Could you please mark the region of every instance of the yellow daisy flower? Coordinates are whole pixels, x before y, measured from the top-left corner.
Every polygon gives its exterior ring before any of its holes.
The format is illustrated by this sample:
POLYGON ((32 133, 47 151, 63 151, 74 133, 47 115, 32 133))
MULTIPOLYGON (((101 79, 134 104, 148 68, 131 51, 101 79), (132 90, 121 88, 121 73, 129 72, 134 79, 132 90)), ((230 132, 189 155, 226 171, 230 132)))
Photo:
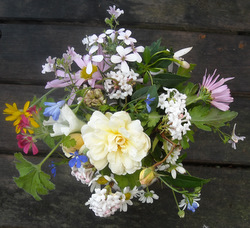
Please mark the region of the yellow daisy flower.
POLYGON ((29 118, 29 120, 32 126, 36 128, 40 126, 35 122, 34 118, 30 117, 33 115, 27 110, 29 109, 30 101, 27 101, 24 106, 23 109, 18 109, 16 103, 13 103, 13 105, 6 103, 7 108, 3 110, 3 114, 5 114, 10 115, 5 118, 6 121, 14 121, 13 125, 16 126, 16 133, 19 133, 20 131, 20 127, 18 127, 19 124, 22 118, 22 117, 20 116, 25 115, 25 117, 29 118))

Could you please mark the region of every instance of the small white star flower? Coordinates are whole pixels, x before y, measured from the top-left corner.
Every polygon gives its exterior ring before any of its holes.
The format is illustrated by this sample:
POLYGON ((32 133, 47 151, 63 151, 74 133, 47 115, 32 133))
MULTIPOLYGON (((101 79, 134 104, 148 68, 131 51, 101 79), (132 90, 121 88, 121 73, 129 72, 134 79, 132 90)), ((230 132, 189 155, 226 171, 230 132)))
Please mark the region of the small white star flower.
POLYGON ((232 145, 232 148, 236 149, 236 142, 237 144, 239 140, 244 141, 244 139, 247 137, 243 136, 240 137, 235 134, 235 132, 236 124, 234 124, 234 126, 231 138, 228 142, 229 143, 233 144, 232 145))

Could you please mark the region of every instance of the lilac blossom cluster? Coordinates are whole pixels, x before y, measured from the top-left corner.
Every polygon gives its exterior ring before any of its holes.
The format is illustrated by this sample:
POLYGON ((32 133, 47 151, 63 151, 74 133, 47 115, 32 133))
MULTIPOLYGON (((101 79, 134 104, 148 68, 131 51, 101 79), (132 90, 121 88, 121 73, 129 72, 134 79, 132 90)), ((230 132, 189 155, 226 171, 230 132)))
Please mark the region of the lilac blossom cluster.
POLYGON ((172 141, 176 139, 181 140, 183 135, 185 135, 188 130, 190 130, 191 121, 190 123, 191 117, 186 108, 186 97, 188 97, 184 94, 181 94, 178 90, 174 89, 169 89, 165 87, 162 88, 166 91, 166 93, 162 93, 159 97, 159 101, 158 106, 159 107, 164 110, 168 117, 167 122, 168 129, 172 137, 172 141))

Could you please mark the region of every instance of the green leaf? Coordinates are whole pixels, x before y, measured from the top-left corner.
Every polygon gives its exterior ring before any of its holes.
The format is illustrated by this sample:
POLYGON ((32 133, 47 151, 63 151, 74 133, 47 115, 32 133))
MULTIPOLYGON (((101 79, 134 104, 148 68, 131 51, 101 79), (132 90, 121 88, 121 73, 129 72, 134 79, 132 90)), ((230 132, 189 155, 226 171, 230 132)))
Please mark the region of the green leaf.
POLYGON ((130 189, 134 188, 135 186, 139 186, 140 184, 139 179, 139 175, 141 170, 138 170, 132 174, 120 175, 115 175, 115 179, 118 183, 119 187, 122 189, 128 186, 130 187, 130 189))
POLYGON ((211 131, 211 127, 219 128, 225 126, 226 122, 230 121, 236 117, 238 113, 233 111, 222 111, 218 109, 214 108, 210 108, 206 106, 199 105, 190 110, 189 113, 191 116, 191 122, 197 126, 199 128, 203 130, 210 131, 211 131))
POLYGON ((161 115, 157 114, 159 113, 155 111, 153 112, 151 112, 148 116, 148 124, 147 122, 148 127, 155 127, 161 118, 161 115))
POLYGON ((162 74, 159 74, 153 77, 153 81, 157 84, 162 85, 160 86, 165 86, 169 88, 171 88, 175 87, 179 84, 187 80, 187 77, 174 74, 170 73, 166 73, 162 74))
POLYGON ((148 64, 150 62, 151 56, 150 49, 147 45, 144 50, 143 57, 145 64, 148 64))
POLYGON ((164 172, 160 172, 160 174, 164 174, 162 173, 166 174, 160 177, 169 184, 176 187, 185 188, 191 188, 202 187, 202 186, 210 181, 209 179, 204 179, 192 176, 180 174, 177 174, 177 175, 176 179, 173 179, 171 175, 168 173, 164 172))
POLYGON ((75 139, 70 137, 71 136, 65 136, 63 140, 62 141, 63 146, 67 147, 68 148, 74 147, 76 144, 76 140, 75 139))
POLYGON ((161 51, 165 50, 166 48, 159 45, 161 45, 161 41, 159 38, 158 40, 154 42, 148 47, 151 53, 151 55, 153 55, 158 52, 161 51))
POLYGON ((190 64, 190 67, 187 69, 184 68, 180 66, 177 71, 177 74, 183 76, 190 78, 191 77, 191 73, 195 67, 197 65, 195 64, 190 64))
POLYGON ((36 200, 41 200, 41 197, 38 195, 44 195, 48 194, 48 190, 52 190, 55 189, 55 185, 51 182, 50 181, 50 175, 47 174, 42 171, 39 165, 35 165, 25 159, 24 158, 21 153, 15 153, 15 157, 17 161, 15 161, 16 165, 16 167, 18 170, 20 175, 18 178, 14 176, 14 180, 18 187, 23 189, 28 193, 32 195, 36 200))

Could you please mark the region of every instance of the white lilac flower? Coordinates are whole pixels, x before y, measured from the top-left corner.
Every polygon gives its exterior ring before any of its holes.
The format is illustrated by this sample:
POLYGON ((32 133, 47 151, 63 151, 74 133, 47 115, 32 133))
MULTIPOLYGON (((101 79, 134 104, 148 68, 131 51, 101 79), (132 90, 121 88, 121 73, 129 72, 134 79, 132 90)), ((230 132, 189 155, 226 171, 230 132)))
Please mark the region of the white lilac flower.
POLYGON ((117 38, 118 40, 122 40, 126 45, 131 45, 137 42, 135 38, 130 37, 132 33, 130 30, 126 30, 125 32, 121 32, 118 36, 117 38))
POLYGON ((139 120, 132 120, 128 113, 123 111, 116 112, 113 114, 107 112, 105 116, 101 111, 95 111, 86 125, 82 127, 81 131, 83 140, 88 149, 87 155, 89 158, 91 164, 94 165, 97 170, 102 170, 108 165, 112 173, 119 175, 131 174, 142 167, 141 160, 147 155, 151 146, 151 142, 149 136, 143 132, 143 128, 139 120))
POLYGON ((247 137, 243 136, 238 136, 235 134, 236 124, 234 124, 233 130, 232 132, 231 139, 227 142, 232 144, 232 148, 236 149, 236 145, 238 142, 240 140, 245 141, 243 140, 247 137))
POLYGON ((115 5, 112 6, 114 7, 109 6, 109 10, 106 11, 110 14, 110 15, 115 17, 116 20, 121 14, 124 14, 124 11, 119 9, 118 7, 117 10, 115 5))
POLYGON ((76 168, 78 167, 74 166, 70 169, 72 169, 71 174, 73 176, 78 180, 76 181, 81 181, 82 184, 90 185, 89 184, 91 181, 95 172, 92 168, 84 168, 82 163, 81 168, 76 168))
POLYGON ((168 118, 168 122, 167 123, 169 127, 169 131, 172 137, 172 141, 176 139, 181 140, 183 135, 184 135, 190 130, 191 122, 190 123, 191 117, 186 108, 186 95, 179 92, 175 89, 169 89, 165 87, 162 88, 166 91, 166 93, 162 93, 159 97, 158 107, 159 107, 164 110, 168 118))
POLYGON ((140 196, 138 200, 142 202, 143 203, 153 203, 153 200, 158 200, 159 198, 160 197, 156 194, 155 193, 153 190, 151 190, 147 192, 146 192, 143 190, 140 191, 140 196))
POLYGON ((107 77, 111 79, 109 79, 105 80, 104 85, 105 90, 108 92, 108 95, 110 99, 124 99, 129 95, 131 96, 133 91, 133 87, 132 86, 135 81, 138 81, 137 76, 138 78, 139 74, 134 72, 132 69, 128 72, 124 72, 120 70, 120 65, 119 65, 114 69, 119 69, 116 71, 111 71, 107 73, 107 77))
POLYGON ((68 135, 71 133, 75 132, 79 132, 81 128, 85 123, 78 119, 74 113, 69 107, 68 105, 64 105, 61 109, 61 111, 58 120, 56 121, 50 116, 49 120, 47 121, 43 121, 43 125, 46 126, 54 125, 53 126, 53 130, 54 132, 50 134, 52 138, 53 137, 63 135, 69 136, 68 135))
POLYGON ((201 198, 197 198, 201 195, 199 194, 198 193, 198 197, 196 197, 192 198, 192 206, 191 204, 188 198, 188 196, 187 198, 184 194, 183 196, 182 194, 183 198, 179 204, 179 207, 183 209, 181 210, 185 210, 186 208, 191 211, 194 212, 195 212, 195 210, 199 207, 199 203, 197 201, 201 200, 199 199, 201 198))
POLYGON ((42 69, 42 74, 45 74, 46 72, 50 73, 48 72, 54 72, 54 66, 56 58, 55 56, 52 60, 51 56, 50 56, 46 59, 47 63, 44 65, 42 65, 43 71, 42 69))
POLYGON ((95 192, 91 197, 85 204, 85 205, 89 205, 89 208, 94 212, 96 216, 103 217, 107 217, 112 215, 120 208, 121 204, 122 193, 120 192, 113 193, 109 194, 107 193, 107 189, 103 188, 105 189, 95 189, 95 192))
POLYGON ((135 62, 137 60, 137 56, 134 54, 129 54, 132 50, 132 48, 130 47, 125 48, 121 46, 117 46, 116 49, 118 55, 112 55, 111 58, 111 62, 116 64, 119 63, 121 64, 121 70, 124 72, 129 72, 129 67, 127 63, 127 61, 130 62, 135 62))

